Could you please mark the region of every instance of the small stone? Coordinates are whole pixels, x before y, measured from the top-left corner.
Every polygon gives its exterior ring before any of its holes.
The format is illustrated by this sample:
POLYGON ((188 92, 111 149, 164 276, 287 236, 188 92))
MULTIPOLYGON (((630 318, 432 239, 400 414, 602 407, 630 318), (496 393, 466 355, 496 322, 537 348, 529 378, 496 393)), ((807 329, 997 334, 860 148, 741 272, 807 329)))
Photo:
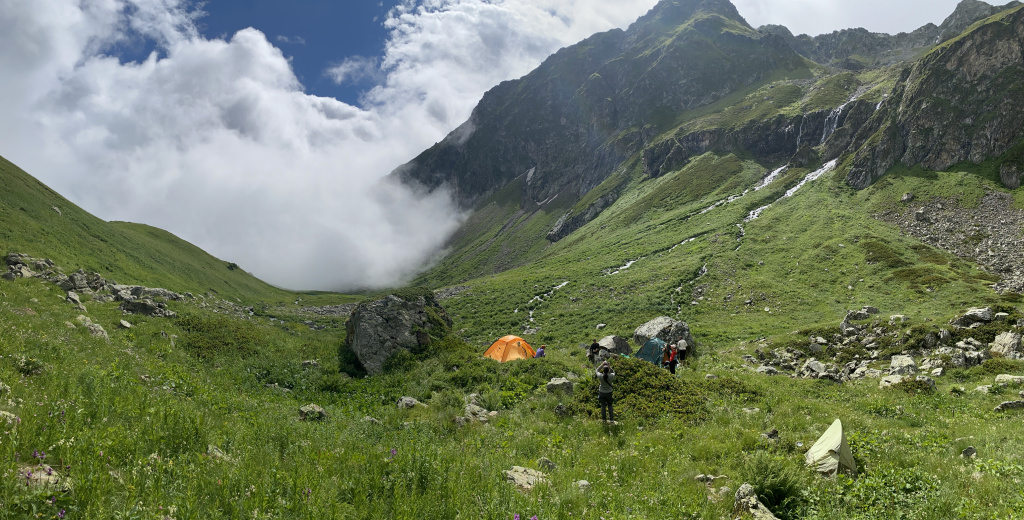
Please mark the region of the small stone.
POLYGON ((128 322, 124 320, 120 320, 118 325, 122 328, 127 329, 131 329, 132 325, 128 322))
POLYGON ((370 416, 365 416, 361 421, 377 425, 381 425, 382 423, 380 420, 370 416))
POLYGON ((304 421, 325 421, 328 417, 326 411, 318 405, 314 404, 309 404, 299 408, 300 419, 304 421))
POLYGON ((601 330, 607 327, 607 325, 603 323, 601 323, 596 326, 596 330, 601 330))
POLYGON ((936 368, 931 371, 931 375, 934 377, 940 377, 944 375, 945 369, 941 367, 937 368, 936 368))
POLYGON ((580 480, 573 483, 581 492, 587 492, 591 488, 591 484, 585 480, 580 480))
POLYGON ((541 457, 537 462, 538 467, 542 468, 546 470, 551 471, 556 470, 557 466, 554 462, 549 459, 545 457, 541 457))
POLYGON ((967 448, 962 451, 961 456, 964 458, 972 458, 976 457, 977 453, 978 453, 976 449, 972 446, 968 446, 967 448))
POLYGON ((707 374, 705 377, 706 380, 717 380, 719 377, 717 375, 713 374, 707 374))
POLYGON ((406 396, 402 396, 397 402, 397 407, 403 410, 412 408, 418 405, 424 407, 428 406, 424 404, 412 397, 406 396))
POLYGON ((530 491, 536 485, 542 482, 546 481, 546 475, 538 471, 531 469, 518 466, 514 466, 509 470, 503 471, 507 481, 513 483, 522 491, 530 491))

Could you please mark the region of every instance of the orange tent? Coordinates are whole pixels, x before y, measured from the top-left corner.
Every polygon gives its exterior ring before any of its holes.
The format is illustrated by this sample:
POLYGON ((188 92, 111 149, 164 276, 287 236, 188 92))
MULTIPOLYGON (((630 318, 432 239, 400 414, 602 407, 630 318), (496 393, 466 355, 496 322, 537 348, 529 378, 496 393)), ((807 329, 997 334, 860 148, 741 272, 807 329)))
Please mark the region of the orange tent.
POLYGON ((496 341, 485 351, 484 356, 503 362, 521 359, 528 359, 533 358, 536 352, 527 342, 518 336, 508 335, 496 341))

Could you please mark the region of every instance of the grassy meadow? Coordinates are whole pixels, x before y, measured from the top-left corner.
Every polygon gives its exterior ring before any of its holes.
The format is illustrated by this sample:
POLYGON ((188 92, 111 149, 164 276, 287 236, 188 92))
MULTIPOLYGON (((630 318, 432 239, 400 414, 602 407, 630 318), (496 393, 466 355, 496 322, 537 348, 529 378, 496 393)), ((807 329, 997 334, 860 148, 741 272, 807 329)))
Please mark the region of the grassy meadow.
POLYGON ((468 289, 442 302, 454 319, 453 334, 420 359, 402 359, 381 376, 353 378, 340 351, 345 320, 319 316, 313 331, 301 307, 357 301, 359 296, 271 293, 251 317, 217 313, 188 302, 168 302, 178 318, 123 316, 115 303, 87 303, 89 319, 107 329, 109 340, 89 335, 61 290, 34 278, 0 282, 0 383, 0 409, 18 418, 0 426, 0 518, 510 518, 732 518, 732 492, 747 481, 781 518, 1009 518, 1024 509, 1021 412, 994 413, 997 403, 1015 398, 1019 388, 997 388, 990 395, 971 391, 1002 373, 1024 374, 1021 362, 1001 360, 939 378, 935 394, 914 387, 880 390, 873 378, 844 384, 759 375, 742 358, 760 345, 797 344, 810 331, 836 327, 847 310, 869 305, 910 318, 905 327, 938 327, 969 306, 994 305, 1018 309, 1019 296, 991 292, 991 277, 967 262, 919 245, 870 215, 900 205, 899 193, 960 198, 968 206, 986 189, 999 189, 987 176, 965 171, 924 175, 896 172, 878 187, 855 193, 829 175, 803 187, 794 198, 777 199, 812 170, 790 170, 771 186, 703 211, 755 184, 768 168, 736 156, 708 156, 655 181, 634 177, 623 197, 587 227, 536 254, 532 264, 498 274, 468 280, 449 268, 444 277, 468 289), (629 337, 637 326, 661 314, 688 321, 699 343, 697 356, 675 376, 639 361, 618 359, 617 427, 598 421, 594 383, 580 343, 611 333, 629 337), (836 418, 842 419, 861 474, 823 479, 802 465, 804 453, 836 418), (501 364, 479 357, 488 343, 508 332, 552 346, 546 359, 501 364), (502 474, 514 465, 542 470, 548 477, 530 492, 518 491, 502 474), (458 426, 453 422, 474 392, 481 406, 499 413, 487 423, 458 426), (543 387, 550 378, 576 377, 575 396, 551 395, 543 387), (330 418, 323 422, 300 422, 298 408, 311 402, 323 406, 330 418), (413 396, 428 406, 401 411, 394 405, 400 396, 413 396), (732 176, 719 188, 703 179, 725 170, 732 176), (723 476, 710 487, 693 479, 698 474, 723 476), (749 211, 771 203, 757 220, 743 222, 749 211), (35 482, 51 470, 61 478, 45 486, 35 482), (928 283, 907 274, 906 269, 927 269, 928 283), (979 450, 976 459, 959 456, 969 445, 979 450), (774 428, 780 433, 777 442, 761 436, 774 428))

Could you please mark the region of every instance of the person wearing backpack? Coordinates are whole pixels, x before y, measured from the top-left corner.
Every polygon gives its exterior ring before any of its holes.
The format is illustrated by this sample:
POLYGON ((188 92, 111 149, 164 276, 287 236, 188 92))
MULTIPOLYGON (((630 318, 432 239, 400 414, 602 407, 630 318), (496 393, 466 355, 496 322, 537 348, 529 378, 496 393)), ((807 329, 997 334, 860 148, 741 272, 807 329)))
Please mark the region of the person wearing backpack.
POLYGON ((598 394, 599 401, 601 409, 602 421, 615 423, 613 404, 613 389, 612 384, 617 376, 615 374, 607 359, 599 367, 596 372, 596 376, 600 384, 598 394))

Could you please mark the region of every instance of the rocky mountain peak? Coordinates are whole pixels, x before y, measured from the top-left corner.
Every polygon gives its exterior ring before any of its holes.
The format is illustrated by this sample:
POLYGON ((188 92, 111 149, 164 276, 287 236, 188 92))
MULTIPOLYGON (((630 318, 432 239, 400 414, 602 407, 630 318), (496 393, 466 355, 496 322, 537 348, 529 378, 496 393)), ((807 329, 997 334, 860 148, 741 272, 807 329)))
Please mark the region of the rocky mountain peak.
POLYGON ((941 32, 941 39, 946 40, 961 33, 977 21, 994 15, 1002 11, 1021 5, 1018 1, 1014 0, 1002 6, 994 6, 980 0, 962 0, 957 6, 952 14, 943 21, 939 28, 941 32))

